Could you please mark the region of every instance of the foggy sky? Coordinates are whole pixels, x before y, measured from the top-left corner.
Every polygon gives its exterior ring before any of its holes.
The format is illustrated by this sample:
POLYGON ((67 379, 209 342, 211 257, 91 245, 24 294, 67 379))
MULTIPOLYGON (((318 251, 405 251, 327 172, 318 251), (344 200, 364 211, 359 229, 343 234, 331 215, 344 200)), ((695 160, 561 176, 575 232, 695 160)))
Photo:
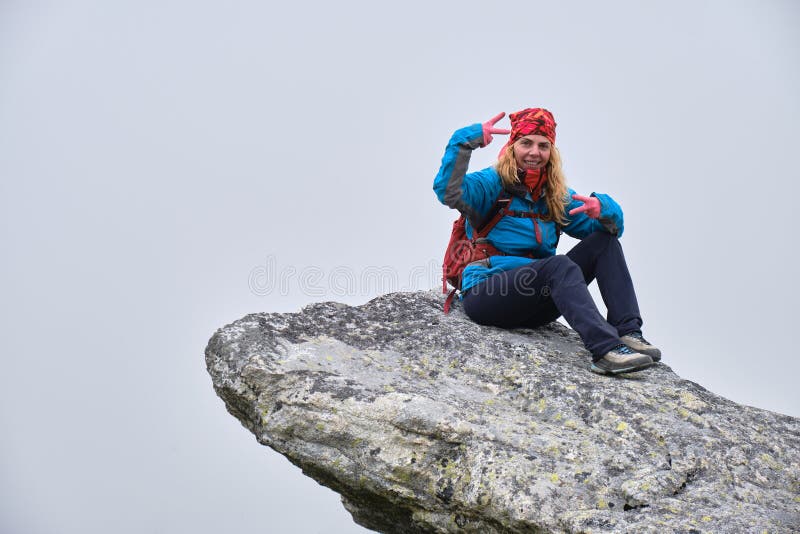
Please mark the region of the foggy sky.
MULTIPOLYGON (((359 304, 383 292, 437 287, 441 257, 456 213, 439 204, 430 187, 452 130, 535 105, 553 111, 568 184, 580 193, 608 192, 626 213, 623 245, 643 312, 645 336, 663 349, 664 361, 682 376, 739 403, 800 417, 798 349, 794 346, 798 297, 795 199, 798 195, 800 12, 795 2, 473 2, 336 3, 21 1, 0 2, 0 186, 3 364, 0 415, 0 531, 9 533, 360 532, 333 492, 316 484, 278 454, 263 446, 223 408, 206 373, 203 351, 214 330, 251 312, 289 312, 324 299, 359 304)), ((472 170, 491 165, 502 141, 473 154, 472 170)), ((565 237, 558 248, 563 255, 576 241, 565 237)))

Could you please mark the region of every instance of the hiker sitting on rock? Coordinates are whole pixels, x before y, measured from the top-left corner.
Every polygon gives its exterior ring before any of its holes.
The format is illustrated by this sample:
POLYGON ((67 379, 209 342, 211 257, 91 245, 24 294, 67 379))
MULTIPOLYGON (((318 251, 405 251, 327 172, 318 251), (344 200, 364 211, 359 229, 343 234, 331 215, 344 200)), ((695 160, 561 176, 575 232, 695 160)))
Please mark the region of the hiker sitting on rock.
POLYGON ((534 328, 556 320, 561 315, 580 336, 592 356, 591 371, 606 374, 639 371, 660 360, 660 350, 645 340, 641 332, 642 322, 633 285, 619 239, 623 232, 623 213, 618 204, 607 194, 578 195, 566 185, 559 153, 555 145, 556 123, 548 109, 529 108, 510 115, 511 131, 494 127, 506 113, 501 113, 488 121, 457 130, 450 139, 433 187, 440 201, 462 213, 469 252, 453 278, 445 277, 461 287, 459 295, 467 315, 476 323, 507 328, 525 327, 534 328), (493 134, 511 134, 495 166, 467 174, 471 151, 490 144, 493 134), (608 311, 607 320, 603 318, 586 287, 595 277, 608 311), (565 255, 555 255, 561 230, 581 241, 565 255))

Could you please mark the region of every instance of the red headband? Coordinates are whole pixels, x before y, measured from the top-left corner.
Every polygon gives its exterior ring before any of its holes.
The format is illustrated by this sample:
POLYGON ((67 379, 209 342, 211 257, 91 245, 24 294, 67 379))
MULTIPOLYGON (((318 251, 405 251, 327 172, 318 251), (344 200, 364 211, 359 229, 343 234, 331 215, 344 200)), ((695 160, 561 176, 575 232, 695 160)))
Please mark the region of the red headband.
POLYGON ((528 108, 509 115, 512 129, 509 140, 509 144, 513 143, 521 137, 528 135, 541 135, 545 137, 553 144, 555 144, 555 133, 556 123, 551 113, 547 110, 543 108, 528 108))

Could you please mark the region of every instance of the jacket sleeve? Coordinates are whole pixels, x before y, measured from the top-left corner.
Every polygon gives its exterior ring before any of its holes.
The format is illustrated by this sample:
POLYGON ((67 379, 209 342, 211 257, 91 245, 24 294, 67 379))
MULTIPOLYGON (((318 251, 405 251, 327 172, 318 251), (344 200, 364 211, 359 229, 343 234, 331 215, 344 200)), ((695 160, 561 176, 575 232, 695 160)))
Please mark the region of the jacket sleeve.
POLYGON ((569 211, 583 205, 582 201, 571 199, 576 191, 569 189, 570 202, 565 209, 565 215, 569 223, 562 229, 573 238, 582 239, 596 231, 604 231, 618 237, 622 236, 624 228, 622 208, 608 195, 594 192, 589 196, 598 198, 601 206, 601 212, 598 219, 593 219, 583 212, 570 216, 569 211))
POLYGON ((483 146, 483 130, 481 124, 475 124, 455 131, 448 143, 439 171, 434 180, 433 188, 440 202, 463 213, 472 223, 480 219, 482 213, 488 210, 497 194, 486 172, 482 171, 467 174, 468 166, 472 151, 483 146))

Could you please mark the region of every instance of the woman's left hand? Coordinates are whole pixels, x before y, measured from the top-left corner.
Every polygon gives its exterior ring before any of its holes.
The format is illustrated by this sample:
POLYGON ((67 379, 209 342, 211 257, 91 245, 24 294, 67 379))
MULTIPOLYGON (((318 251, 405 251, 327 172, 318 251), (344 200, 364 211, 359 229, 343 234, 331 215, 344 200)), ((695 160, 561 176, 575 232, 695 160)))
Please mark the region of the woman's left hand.
POLYGON ((511 130, 505 129, 495 128, 494 125, 505 116, 505 112, 501 112, 494 117, 483 123, 482 122, 483 138, 483 145, 484 147, 491 143, 493 134, 497 134, 506 135, 511 133, 511 130))
POLYGON ((581 206, 573 209, 569 211, 569 215, 573 215, 578 213, 585 212, 588 217, 595 219, 599 218, 601 210, 601 207, 599 199, 595 197, 590 197, 574 194, 571 198, 585 203, 581 206))

